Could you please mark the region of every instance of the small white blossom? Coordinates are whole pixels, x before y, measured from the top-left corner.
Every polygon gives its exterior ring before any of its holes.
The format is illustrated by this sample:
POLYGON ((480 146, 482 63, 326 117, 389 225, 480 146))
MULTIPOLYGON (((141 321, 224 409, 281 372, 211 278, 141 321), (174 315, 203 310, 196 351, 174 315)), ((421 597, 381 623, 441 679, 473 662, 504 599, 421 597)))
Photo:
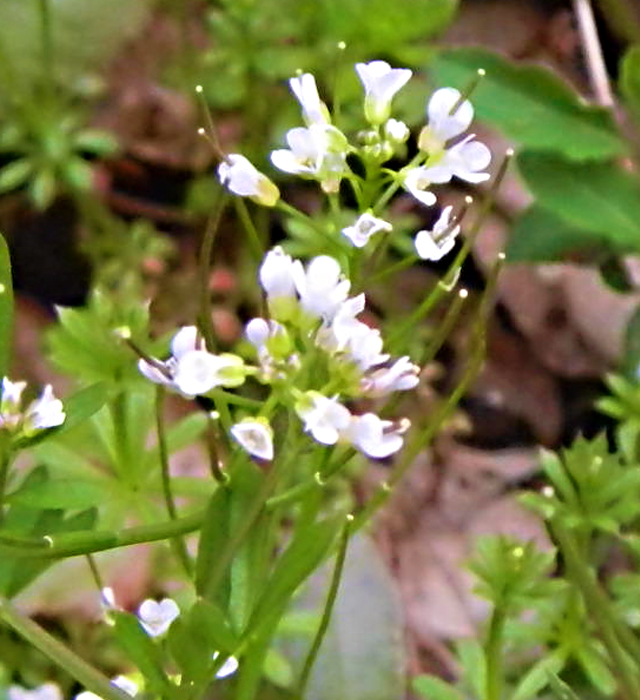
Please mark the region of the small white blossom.
POLYGON ((428 190, 433 181, 427 174, 426 168, 422 167, 415 167, 406 172, 403 184, 406 190, 419 201, 428 206, 435 204, 436 198, 434 194, 428 190))
POLYGON ((47 385, 38 399, 34 401, 27 407, 24 418, 24 430, 25 434, 30 435, 39 430, 56 427, 63 424, 66 418, 62 401, 54 397, 52 386, 47 385))
MULTIPOLYGON (((124 676, 120 675, 110 680, 112 685, 123 691, 132 697, 136 696, 139 690, 138 684, 124 676)), ((90 691, 83 691, 75 696, 75 700, 103 700, 100 696, 90 691)))
POLYGON ((411 363, 407 355, 396 360, 390 367, 378 369, 368 374, 362 381, 362 389, 366 396, 373 398, 384 397, 395 391, 401 391, 413 389, 419 382, 419 368, 416 364, 411 363))
POLYGON ((392 225, 385 220, 375 217, 370 213, 366 212, 359 217, 353 225, 342 229, 342 234, 349 238, 355 247, 359 248, 364 247, 372 236, 379 232, 384 231, 388 232, 392 230, 392 225))
POLYGON ((314 439, 321 444, 330 445, 336 444, 340 438, 342 432, 348 428, 351 419, 351 415, 348 409, 338 402, 336 398, 328 398, 315 391, 307 391, 297 402, 295 408, 298 415, 305 423, 304 430, 311 433, 314 439))
POLYGON ((311 316, 331 320, 347 297, 351 282, 343 276, 338 262, 332 256, 316 256, 310 261, 305 270, 300 261, 295 261, 293 268, 293 277, 302 308, 311 316))
POLYGON ((7 700, 63 700, 62 693, 58 685, 52 682, 48 682, 32 689, 28 689, 18 685, 13 685, 9 686, 6 692, 7 700))
POLYGON ((22 393, 26 387, 27 383, 23 381, 13 382, 6 377, 4 377, 2 381, 2 397, 0 407, 2 414, 19 413, 22 399, 22 393))
POLYGON ((355 68, 365 89, 365 115, 368 121, 374 125, 382 124, 389 116, 390 108, 393 97, 408 81, 411 77, 412 71, 408 69, 394 69, 385 61, 376 60, 368 63, 357 63, 355 68))
POLYGON ((304 120, 307 125, 316 124, 325 124, 329 123, 329 114, 326 106, 320 99, 315 79, 312 74, 306 73, 290 79, 289 82, 291 89, 301 106, 304 120))
POLYGON ((401 449, 403 442, 402 435, 410 425, 406 419, 398 424, 391 421, 381 419, 374 414, 368 413, 360 416, 352 416, 349 424, 344 433, 344 438, 364 453, 373 458, 385 458, 401 449))
POLYGON ((475 184, 485 181, 490 177, 489 173, 483 172, 491 162, 491 152, 486 145, 474 139, 474 135, 470 135, 459 143, 451 147, 444 152, 434 165, 424 168, 424 177, 434 183, 442 184, 450 181, 454 176, 462 180, 475 184))
POLYGON ((443 211, 431 230, 423 230, 418 232, 415 238, 414 242, 417 253, 423 260, 438 261, 452 250, 455 244, 455 239, 460 231, 460 226, 451 221, 451 215, 452 207, 448 206, 443 211))
POLYGON ((475 112, 469 100, 463 100, 454 113, 450 113, 460 99, 461 95, 459 91, 453 88, 441 88, 432 95, 427 107, 428 119, 428 125, 421 135, 420 140, 420 148, 429 152, 442 149, 448 141, 464 133, 470 126, 475 112), (431 146, 423 149, 423 145, 431 146))
POLYGON ((218 167, 218 174, 221 184, 237 195, 250 198, 263 206, 274 206, 280 196, 277 186, 266 176, 255 168, 249 160, 240 154, 228 154, 218 167))
MULTIPOLYGON (((222 665, 216 673, 216 679, 222 679, 231 675, 236 672, 239 666, 238 660, 234 656, 229 656, 222 665)), ((219 656, 219 652, 214 652, 212 659, 215 661, 219 656)))
POLYGON ((165 363, 157 360, 153 364, 141 358, 137 364, 140 372, 151 381, 164 385, 189 398, 206 393, 217 386, 232 387, 238 386, 244 382, 246 375, 246 369, 242 360, 239 356, 227 353, 215 355, 206 351, 204 342, 195 326, 182 327, 174 337, 171 344, 172 355, 165 363))
POLYGON ((138 610, 138 617, 142 626, 149 635, 153 637, 159 636, 165 633, 169 628, 172 622, 179 616, 180 612, 178 605, 170 598, 165 598, 159 602, 151 599, 146 599, 140 606, 138 610))
POLYGON ((385 138, 393 143, 397 144, 404 143, 408 138, 410 134, 410 131, 408 127, 404 122, 391 118, 385 123, 384 130, 385 138))
POLYGON ((338 191, 341 180, 348 170, 346 158, 349 149, 346 137, 336 128, 327 124, 312 123, 308 128, 298 127, 288 131, 286 137, 289 149, 277 149, 270 154, 273 165, 284 172, 318 180, 325 192, 330 193, 338 191))
POLYGON ((295 285, 293 277, 293 259, 283 251, 281 247, 277 246, 266 254, 259 271, 259 280, 269 300, 282 297, 289 298, 295 297, 295 285))
POLYGON ((274 452, 273 443, 273 431, 266 419, 256 418, 252 419, 246 419, 238 423, 231 427, 230 432, 237 442, 250 454, 261 459, 269 461, 273 459, 274 452))

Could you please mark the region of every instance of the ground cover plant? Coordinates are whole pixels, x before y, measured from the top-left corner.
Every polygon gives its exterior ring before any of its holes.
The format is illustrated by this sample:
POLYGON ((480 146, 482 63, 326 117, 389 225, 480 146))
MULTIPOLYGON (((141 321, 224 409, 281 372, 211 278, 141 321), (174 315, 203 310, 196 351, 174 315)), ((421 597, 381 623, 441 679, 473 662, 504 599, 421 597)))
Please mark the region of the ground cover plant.
MULTIPOLYGON (((0 193, 0 219, 7 234, 0 242, 0 691, 9 700, 165 698, 426 700, 640 697, 640 641, 638 637, 639 361, 634 262, 640 238, 636 155, 640 74, 633 13, 623 2, 602 3, 599 29, 626 26, 617 89, 608 80, 591 3, 579 0, 571 7, 594 96, 590 103, 546 66, 517 63, 485 49, 427 43, 455 20, 457 2, 417 0, 398 13, 381 3, 195 2, 129 3, 119 19, 111 6, 43 1, 0 8, 0 193), (625 301, 615 357, 596 362, 573 335, 567 354, 551 333, 527 355, 520 336, 535 340, 536 329, 511 306, 535 263, 569 259, 591 264, 601 285, 625 301), (437 558, 422 537, 422 510, 448 504, 447 519, 468 523, 483 506, 467 492, 481 487, 490 507, 506 499, 516 520, 480 530, 446 572, 426 623, 452 630, 431 646, 417 643, 424 607, 416 612, 406 565, 437 558), (35 249, 64 266, 57 282, 80 293, 34 286, 30 292, 52 306, 42 345, 52 369, 24 370, 24 291, 35 249), (585 420, 570 431, 550 427, 557 396, 541 365, 573 377, 594 376, 585 420), (525 415, 531 427, 497 449, 481 448, 483 414, 525 415), (147 20, 151 89, 122 41, 141 32, 147 20), (465 596, 474 624, 462 634, 450 596, 465 596), (516 182, 528 187, 527 206, 508 210, 516 182), (503 457, 508 486, 496 485, 496 452, 503 457), (100 39, 95 52, 77 40, 82 30, 100 39), (506 203, 509 237, 503 239, 496 221, 506 203), (437 464, 448 448, 463 468, 437 464), (109 54, 116 63, 112 78, 102 69, 109 54), (156 35, 168 54, 158 67, 156 35), (84 615, 67 612, 83 598, 84 615), (54 585, 48 603, 38 588, 54 585)), ((440 559, 459 546, 450 536, 440 559)))

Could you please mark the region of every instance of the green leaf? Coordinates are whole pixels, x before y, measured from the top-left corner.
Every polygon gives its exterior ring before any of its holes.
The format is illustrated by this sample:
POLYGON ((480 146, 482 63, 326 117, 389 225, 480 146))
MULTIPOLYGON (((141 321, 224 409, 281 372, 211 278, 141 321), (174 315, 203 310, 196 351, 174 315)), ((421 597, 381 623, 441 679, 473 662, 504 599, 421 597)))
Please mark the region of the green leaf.
MULTIPOLYGON (((210 499, 204 524, 201 532, 196 562, 196 576, 195 585, 198 595, 204 596, 208 589, 211 575, 218 556, 229 539, 230 535, 231 497, 230 489, 223 487, 219 487, 210 499)), ((229 578, 227 573, 225 577, 225 583, 216 594, 214 600, 222 605, 225 610, 229 591, 229 578)))
POLYGON ((609 244, 625 251, 640 251, 640 184, 637 178, 611 163, 601 163, 583 164, 571 163, 556 156, 526 152, 518 157, 519 169, 532 193, 536 196, 538 205, 552 212, 567 224, 604 237, 609 244))
POLYGON ((55 175, 51 168, 45 167, 36 172, 29 185, 29 194, 33 203, 38 210, 42 211, 48 208, 52 203, 56 195, 57 188, 55 175))
POLYGON ((144 676, 148 690, 154 693, 171 696, 171 685, 164 671, 162 653, 160 649, 142 628, 137 618, 132 614, 120 611, 111 611, 110 616, 114 623, 114 634, 118 643, 126 654, 129 661, 133 663, 144 676))
POLYGON ((637 119, 640 119, 640 45, 634 45, 629 48, 623 57, 620 67, 620 73, 619 84, 621 93, 637 119))
POLYGON ((290 544, 279 558, 271 575, 265 586, 263 594, 257 606, 251 621, 252 627, 268 626, 280 617, 294 592, 318 566, 328 552, 344 522, 342 516, 327 518, 303 528, 295 534, 290 544))
POLYGON ((104 382, 99 382, 84 388, 64 400, 64 409, 66 416, 65 421, 58 431, 58 434, 67 432, 93 415, 103 407, 110 396, 110 388, 108 383, 104 382))
POLYGON ((546 656, 538 660, 529 670, 520 681, 514 691, 511 700, 529 700, 537 697, 540 692, 549 684, 549 677, 551 673, 558 674, 563 668, 565 664, 565 659, 559 654, 546 656))
POLYGON ((9 503, 17 503, 34 508, 46 509, 51 508, 74 509, 83 509, 99 505, 111 497, 110 480, 106 477, 99 477, 94 471, 94 478, 89 480, 69 479, 53 479, 29 486, 25 486, 10 494, 7 499, 9 503))
POLYGON ((108 132, 100 129, 88 129, 79 130, 73 137, 74 144, 77 149, 101 156, 106 156, 114 154, 118 151, 119 145, 115 136, 108 132))
POLYGON ((10 361, 13 333, 13 315, 14 311, 11 263, 8 247, 4 236, 0 233, 0 378, 6 376, 10 361))
POLYGON ((414 678, 412 684, 413 690, 427 700, 463 700, 464 696, 450 684, 437 677, 428 675, 423 675, 414 678))
POLYGON ((33 163, 25 157, 11 162, 0 169, 0 192, 7 192, 19 187, 25 183, 33 172, 33 163))
POLYGON ((567 257, 589 260, 597 253, 607 246, 607 235, 594 233, 569 224, 553 213, 537 205, 533 205, 518 219, 512 228, 506 250, 507 260, 512 263, 521 262, 549 262, 566 260, 567 257))
POLYGON ((625 146, 618 134, 611 114, 605 109, 586 105, 574 91, 548 69, 539 66, 515 64, 492 52, 477 48, 463 48, 443 51, 430 66, 436 85, 464 88, 482 67, 486 71, 486 75, 471 98, 478 118, 500 129, 508 136, 528 148, 555 152, 573 160, 603 159, 625 152, 625 146))

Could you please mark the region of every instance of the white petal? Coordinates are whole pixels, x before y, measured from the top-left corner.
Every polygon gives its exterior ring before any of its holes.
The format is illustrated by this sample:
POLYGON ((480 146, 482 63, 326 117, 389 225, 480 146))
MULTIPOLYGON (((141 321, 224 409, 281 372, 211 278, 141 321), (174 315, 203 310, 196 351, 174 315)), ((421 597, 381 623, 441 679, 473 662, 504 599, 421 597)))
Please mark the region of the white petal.
POLYGON ((266 421, 248 419, 235 424, 230 431, 232 435, 236 440, 248 453, 261 459, 271 461, 274 455, 273 442, 273 431, 266 421))
POLYGON ((291 150, 284 149, 279 149, 271 152, 270 156, 272 164, 281 171, 291 174, 300 175, 309 175, 313 174, 313 170, 308 166, 301 163, 291 150))
POLYGON ((437 242, 434 240, 432 231, 423 230, 418 232, 415 238, 414 243, 417 252, 420 258, 431 261, 438 261, 451 251, 455 244, 455 236, 449 236, 437 242))
POLYGON ((473 119, 474 112, 471 103, 466 99, 453 114, 449 114, 460 97, 460 92, 453 88, 443 88, 436 91, 430 99, 428 106, 429 127, 436 139, 440 140, 443 144, 448 140, 461 134, 468 129, 473 119))
POLYGON ((291 257, 284 252, 278 245, 266 254, 259 271, 259 276, 260 282, 267 295, 271 298, 284 297, 291 297, 295 295, 294 272, 294 263, 291 257))
MULTIPOLYGON (((238 669, 239 665, 238 660, 234 657, 230 655, 225 661, 217 672, 216 674, 216 678, 221 679, 233 674, 238 669)), ((213 657, 214 662, 218 657, 220 652, 214 652, 213 657)))
POLYGON ((219 357, 204 351, 195 350, 184 354, 177 363, 174 378, 174 383, 177 389, 185 395, 190 397, 204 394, 216 386, 221 385, 220 371, 222 363, 219 357))
POLYGON ((142 359, 138 360, 138 369, 146 378, 155 383, 167 386, 173 385, 173 380, 164 373, 157 367, 149 363, 142 359))
POLYGON ((176 333, 171 342, 171 352, 174 357, 178 359, 186 353, 196 350, 205 350, 205 345, 204 340, 198 331, 197 326, 184 326, 176 333))
POLYGON ((179 608, 175 602, 169 598, 165 598, 160 602, 150 599, 143 601, 138 610, 138 617, 145 631, 151 636, 158 636, 166 632, 173 621, 179 616, 180 612, 179 608))
POLYGON ((245 334, 250 343, 257 349, 259 349, 263 347, 270 336, 270 327, 267 321, 261 318, 255 318, 248 322, 245 328, 245 334))
POLYGON ((312 74, 306 73, 289 80, 291 89, 301 106, 306 123, 317 123, 322 124, 328 121, 326 108, 320 99, 315 79, 312 74))
POLYGON ((63 403, 54 397, 52 386, 48 384, 44 389, 40 398, 31 403, 25 414, 25 427, 29 430, 39 430, 56 427, 64 423, 66 416, 63 409, 63 403))

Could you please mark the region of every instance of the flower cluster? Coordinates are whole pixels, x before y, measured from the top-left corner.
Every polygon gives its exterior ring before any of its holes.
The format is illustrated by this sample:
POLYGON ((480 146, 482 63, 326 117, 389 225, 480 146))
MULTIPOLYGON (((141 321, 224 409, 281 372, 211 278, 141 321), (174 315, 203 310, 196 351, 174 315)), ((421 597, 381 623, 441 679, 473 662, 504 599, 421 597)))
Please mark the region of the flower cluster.
POLYGON ((65 421, 66 416, 64 412, 62 402, 55 398, 51 385, 47 385, 39 398, 33 401, 23 411, 22 406, 22 395, 27 383, 22 381, 12 382, 5 376, 2 381, 2 397, 0 401, 0 428, 10 431, 13 435, 29 437, 42 430, 59 426, 65 421))
MULTIPOLYGON (((354 153, 366 164, 379 166, 389 160, 409 137, 410 131, 406 124, 390 116, 393 98, 412 76, 411 70, 391 67, 387 62, 378 60, 356 64, 355 69, 364 89, 364 115, 370 127, 359 134, 360 144, 352 144, 344 133, 334 124, 329 110, 321 98, 313 75, 305 73, 289 80, 290 88, 300 104, 304 126, 291 129, 286 135, 288 148, 271 152, 271 163, 281 171, 317 181, 326 193, 336 193, 343 179, 350 181, 357 195, 363 179, 351 170, 346 157, 354 153)), ((427 103, 427 123, 420 132, 418 140, 419 157, 396 173, 385 169, 385 175, 395 181, 421 203, 431 207, 437 202, 431 186, 448 182, 454 177, 475 184, 490 178, 486 170, 491 160, 490 150, 472 134, 466 134, 475 115, 471 103, 457 89, 448 87, 436 91, 427 103)), ((241 155, 231 154, 219 167, 220 181, 237 195, 249 197, 266 206, 273 206, 279 198, 278 188, 241 155)), ((432 231, 420 231, 415 239, 415 248, 421 259, 436 260, 449 252, 460 229, 451 219, 450 212, 444 215, 432 231)), ((371 208, 365 206, 352 225, 343 228, 341 232, 357 248, 363 248, 376 233, 391 231, 391 224, 375 216, 371 208)))

